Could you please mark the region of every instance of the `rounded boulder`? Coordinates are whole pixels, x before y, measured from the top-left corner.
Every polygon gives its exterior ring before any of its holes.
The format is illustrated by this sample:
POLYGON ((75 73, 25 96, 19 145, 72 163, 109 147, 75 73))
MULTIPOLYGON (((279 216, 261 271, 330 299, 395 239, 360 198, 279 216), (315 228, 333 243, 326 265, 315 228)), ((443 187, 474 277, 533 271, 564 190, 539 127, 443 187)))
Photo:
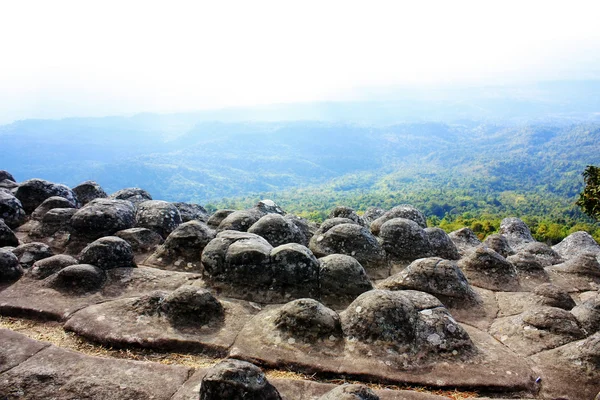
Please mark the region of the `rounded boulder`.
POLYGON ((128 268, 135 267, 134 256, 131 246, 124 240, 115 236, 107 236, 99 239, 91 243, 82 250, 78 257, 80 264, 89 264, 94 265, 104 270, 119 268, 128 268))

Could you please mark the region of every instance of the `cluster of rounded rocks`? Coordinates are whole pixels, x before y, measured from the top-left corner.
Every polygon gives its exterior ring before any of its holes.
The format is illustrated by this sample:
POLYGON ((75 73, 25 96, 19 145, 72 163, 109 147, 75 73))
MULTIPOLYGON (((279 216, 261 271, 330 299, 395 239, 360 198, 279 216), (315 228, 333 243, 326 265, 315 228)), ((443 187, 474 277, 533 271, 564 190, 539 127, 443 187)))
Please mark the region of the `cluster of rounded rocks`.
MULTIPOLYGON (((138 264, 172 270, 201 273, 210 287, 228 296, 265 303, 285 303, 274 321, 276 329, 306 338, 341 335, 365 343, 394 345, 400 352, 407 347, 449 352, 473 348, 468 334, 458 325, 445 307, 468 306, 481 302, 475 287, 496 292, 531 291, 540 310, 520 317, 519 323, 551 331, 568 331, 572 340, 588 336, 600 329, 600 303, 596 294, 576 305, 563 288, 550 284, 553 276, 573 280, 580 276, 593 277, 600 283, 600 246, 585 232, 574 233, 554 247, 535 241, 526 224, 514 217, 502 221, 499 234, 489 236, 482 243, 468 227, 448 234, 441 229, 428 227, 425 216, 413 206, 403 205, 386 210, 371 207, 361 216, 349 207, 336 207, 320 226, 286 213, 271 200, 263 200, 248 210, 218 210, 211 214, 200 205, 153 200, 149 193, 139 188, 128 188, 109 195, 95 182, 87 181, 73 188, 38 179, 17 183, 7 171, 0 171, 0 285, 14 282, 24 274, 65 292, 84 293, 102 288, 107 278, 106 271, 117 268, 133 268, 138 264)), ((160 306, 179 326, 192 315, 202 316, 201 308, 216 315, 223 312, 218 301, 207 291, 183 290, 157 297, 160 306)), ((589 285, 588 291, 599 290, 589 285)))

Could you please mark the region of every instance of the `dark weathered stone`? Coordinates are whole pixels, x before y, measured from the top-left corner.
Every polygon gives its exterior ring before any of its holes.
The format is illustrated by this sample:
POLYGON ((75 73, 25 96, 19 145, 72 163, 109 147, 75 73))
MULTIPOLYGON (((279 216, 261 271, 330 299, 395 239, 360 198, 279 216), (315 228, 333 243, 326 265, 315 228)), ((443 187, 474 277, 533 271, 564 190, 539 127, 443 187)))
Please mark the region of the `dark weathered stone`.
POLYGON ((533 292, 537 299, 536 304, 546 306, 561 308, 567 310, 571 310, 576 304, 569 294, 561 288, 549 283, 543 284, 536 287, 533 292))
POLYGON ((78 264, 65 267, 56 273, 56 275, 50 278, 49 285, 55 288, 69 293, 78 294, 99 290, 103 285, 106 280, 105 272, 101 269, 93 265, 85 264, 78 264))
POLYGON ((381 398, 375 394, 371 389, 366 386, 358 384, 344 384, 346 385, 339 386, 335 388, 319 398, 318 400, 378 400, 381 398))
POLYGON ((98 267, 104 270, 128 267, 135 267, 134 256, 131 246, 124 240, 115 236, 109 236, 98 239, 87 246, 81 251, 78 257, 80 264, 90 264, 98 267))
POLYGON ((11 229, 5 224, 4 220, 0 218, 0 247, 10 246, 14 247, 19 246, 19 240, 11 229))
POLYGON ((146 191, 140 188, 126 188, 116 192, 112 194, 108 197, 109 199, 122 200, 130 201, 136 207, 138 204, 152 199, 151 195, 146 191))
POLYGON ((588 335, 600 331, 600 294, 599 294, 583 302, 572 309, 571 312, 579 322, 581 326, 588 335))
POLYGON ((267 199, 262 199, 264 200, 260 200, 255 206, 254 209, 258 211, 262 214, 274 213, 282 215, 286 214, 287 213, 280 208, 273 200, 267 199))
POLYGON ((337 206, 329 213, 328 219, 337 218, 344 218, 349 219, 360 225, 366 226, 366 223, 364 221, 352 208, 344 206, 337 206))
POLYGON ((47 244, 43 243, 35 242, 29 243, 23 244, 17 247, 12 251, 17 257, 21 266, 26 269, 31 268, 36 261, 55 255, 51 249, 47 244))
POLYGON ((536 242, 531 242, 522 246, 519 252, 522 253, 527 253, 533 255, 539 263, 545 267, 560 263, 564 261, 551 247, 544 243, 536 242))
POLYGON ((294 223, 279 214, 271 213, 262 217, 249 228, 247 232, 256 234, 266 239, 274 247, 289 243, 294 243, 305 244, 307 241, 306 237, 294 223))
POLYGON ((224 308, 209 290, 187 285, 181 287, 165 296, 160 303, 160 310, 165 313, 172 324, 177 327, 199 327, 215 320, 220 320, 224 318, 224 308))
POLYGON ((484 240, 483 244, 488 247, 495 251, 499 254, 506 258, 510 256, 515 254, 515 252, 508 243, 507 238, 500 234, 491 234, 484 240))
POLYGON ((529 227, 524 222, 518 218, 506 218, 501 221, 499 233, 505 236, 509 244, 515 251, 519 251, 524 245, 535 241, 531 234, 529 227))
POLYGON ((227 209, 219 209, 212 215, 210 217, 207 222, 207 225, 212 229, 216 230, 219 226, 222 221, 228 216, 236 211, 237 210, 227 209))
POLYGON ((448 235, 452 241, 456 246, 459 252, 460 256, 465 256, 473 251, 481 245, 481 242, 470 228, 462 228, 452 232, 448 235))
POLYGON ((108 236, 122 230, 128 229, 133 227, 135 223, 135 209, 131 202, 124 200, 100 199, 94 199, 74 214, 71 220, 71 225, 76 235, 91 239, 96 239, 104 236, 108 236))
POLYGON ((433 256, 440 257, 449 260, 458 260, 460 256, 458 249, 445 231, 437 227, 433 227, 424 229, 433 256))
POLYGON ((530 272, 544 272, 544 267, 537 259, 533 254, 525 252, 520 252, 510 256, 506 259, 514 265, 517 271, 530 272))
POLYGON ((200 387, 200 400, 281 400, 279 393, 268 381, 262 370, 250 363, 233 359, 228 359, 221 362, 209 370, 202 380, 200 387))
POLYGON ((77 208, 74 202, 65 198, 57 196, 53 196, 44 200, 33 212, 31 216, 33 220, 41 221, 47 212, 53 209, 58 208, 77 208))
POLYGON ((379 235, 383 242, 382 246, 389 257, 395 260, 406 260, 411 261, 420 258, 431 256, 431 248, 426 234, 423 228, 417 223, 411 220, 403 218, 394 218, 388 220, 382 224, 379 231, 379 235))
POLYGON ((326 307, 317 301, 312 299, 305 298, 289 302, 279 309, 274 320, 275 327, 287 336, 297 338, 309 342, 315 341, 319 339, 328 338, 332 335, 340 338, 342 334, 339 315, 334 311, 326 307))
POLYGON ((337 224, 326 230, 328 222, 336 220, 326 220, 321 227, 310 240, 310 250, 318 257, 322 257, 333 254, 344 254, 349 255, 357 259, 366 270, 381 268, 385 263, 385 254, 381 246, 375 237, 370 233, 368 229, 355 223, 345 223, 337 224))
POLYGON ((106 192, 102 188, 99 184, 94 181, 86 181, 72 188, 73 192, 75 193, 80 204, 84 205, 95 199, 100 198, 106 198, 107 196, 106 192))
POLYGON ((206 209, 202 206, 198 204, 190 203, 178 202, 172 203, 178 210, 180 214, 182 222, 186 222, 194 220, 197 220, 201 222, 208 223, 209 215, 206 209))
POLYGON ((548 268, 548 270, 563 273, 574 274, 593 277, 600 277, 600 264, 594 254, 590 253, 584 253, 582 254, 573 256, 563 263, 554 265, 548 268))
POLYGON ((137 203, 136 220, 136 227, 141 227, 150 229, 158 233, 164 238, 165 238, 178 226, 183 222, 176 206, 171 203, 165 201, 153 200, 137 203))
POLYGON ((16 181, 12 174, 5 170, 0 170, 0 181, 7 180, 14 182, 16 182, 16 181))
POLYGON ((336 302, 336 300, 347 298, 353 299, 363 293, 372 289, 373 287, 363 267, 357 260, 350 256, 339 254, 334 254, 319 259, 320 263, 320 270, 319 279, 321 291, 321 296, 328 302, 336 302))
POLYGON ((202 222, 196 220, 192 220, 180 225, 169 235, 165 241, 146 261, 147 264, 162 267, 172 267, 178 270, 201 271, 201 259, 203 250, 215 236, 215 232, 202 222))
POLYGON ((314 223, 309 221, 304 218, 291 214, 286 214, 283 218, 287 221, 294 224, 301 233, 300 239, 298 243, 308 247, 310 238, 313 236, 318 229, 318 226, 314 223))
POLYGON ((371 231, 374 235, 379 235, 379 231, 382 225, 386 222, 392 219, 397 218, 401 218, 408 219, 415 222, 424 230, 427 226, 426 219, 422 212, 410 205, 401 205, 396 207, 395 207, 388 211, 371 223, 370 227, 371 231))
POLYGON ((217 231, 220 232, 227 230, 235 230, 245 232, 265 214, 255 209, 250 209, 248 210, 236 211, 230 214, 224 218, 218 226, 217 231))
POLYGON ((565 259, 569 259, 587 253, 595 254, 598 258, 600 255, 600 246, 589 233, 583 231, 579 231, 571 234, 551 248, 558 254, 565 259))
POLYGON ((458 264, 465 274, 472 285, 478 286, 486 289, 498 291, 518 291, 519 287, 519 283, 515 267, 503 257, 491 249, 480 247, 460 260, 458 264))
POLYGON ((158 233, 146 228, 132 228, 116 232, 115 235, 128 242, 133 251, 148 251, 154 249, 165 241, 163 239, 158 233))
POLYGON ((378 207, 368 207, 365 211, 362 217, 365 222, 366 223, 370 226, 372 223, 374 221, 385 214, 386 210, 383 209, 378 207))
POLYGON ((25 222, 26 216, 25 212, 20 201, 15 197, 11 193, 0 190, 0 217, 9 227, 13 229, 21 225, 25 222))
POLYGON ((46 212, 41 222, 32 227, 29 234, 31 238, 38 238, 49 237, 60 231, 67 232, 70 230, 70 226, 71 219, 77 210, 73 208, 55 208, 46 212))
POLYGON ((476 300, 476 295, 465 276, 458 266, 455 261, 446 260, 439 258, 424 258, 413 261, 407 268, 379 283, 378 287, 382 289, 393 290, 416 290, 429 293, 439 298, 442 302, 446 303, 446 300, 459 300, 469 303, 476 300))
POLYGON ((310 250, 306 247, 296 243, 289 243, 273 248, 270 252, 270 259, 272 271, 272 281, 270 287, 276 290, 283 290, 284 292, 291 293, 295 297, 305 296, 306 297, 317 297, 319 294, 319 263, 310 250))
POLYGON ((39 179, 30 179, 20 184, 15 195, 21 202, 24 210, 28 213, 32 213, 43 201, 52 196, 59 196, 64 198, 77 205, 77 200, 73 192, 66 185, 58 184, 39 179))
POLYGON ((74 257, 67 255, 59 254, 35 262, 32 267, 27 274, 35 279, 43 279, 59 271, 68 266, 78 264, 78 261, 74 257))
POLYGON ((19 279, 23 274, 23 269, 19 263, 18 259, 11 251, 5 250, 0 248, 0 283, 9 282, 19 279))

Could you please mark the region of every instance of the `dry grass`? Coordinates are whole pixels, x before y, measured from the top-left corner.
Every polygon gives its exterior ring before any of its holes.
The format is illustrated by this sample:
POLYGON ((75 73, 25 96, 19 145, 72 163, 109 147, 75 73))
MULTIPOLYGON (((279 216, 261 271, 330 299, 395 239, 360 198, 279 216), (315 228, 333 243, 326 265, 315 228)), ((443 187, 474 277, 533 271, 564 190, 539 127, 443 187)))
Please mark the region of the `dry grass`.
MULTIPOLYGON (((5 328, 18 332, 36 340, 47 342, 59 347, 80 352, 87 355, 142 361, 150 361, 170 365, 180 365, 193 368, 205 368, 213 366, 221 360, 198 354, 168 353, 162 353, 144 349, 116 349, 91 342, 63 329, 61 324, 57 322, 43 322, 0 316, 0 328, 5 328)), ((373 389, 408 390, 448 397, 454 400, 461 400, 478 397, 477 392, 470 392, 454 390, 434 390, 422 387, 412 386, 389 385, 341 379, 319 379, 312 375, 308 375, 286 370, 270 370, 265 371, 267 378, 305 380, 309 380, 335 384, 356 383, 364 384, 373 389)))

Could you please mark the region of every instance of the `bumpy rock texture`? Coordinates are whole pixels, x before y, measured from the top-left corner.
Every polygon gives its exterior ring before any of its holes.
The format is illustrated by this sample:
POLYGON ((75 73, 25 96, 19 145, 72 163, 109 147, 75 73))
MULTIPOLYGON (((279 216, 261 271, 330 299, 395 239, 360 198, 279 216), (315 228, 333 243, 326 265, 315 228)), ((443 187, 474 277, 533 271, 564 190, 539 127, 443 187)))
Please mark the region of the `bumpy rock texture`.
POLYGON ((15 195, 21 202, 24 210, 28 213, 32 213, 43 201, 53 196, 57 196, 65 198, 74 204, 77 204, 77 199, 73 192, 66 186, 39 179, 30 179, 20 184, 15 195))
POLYGON ((83 264, 91 264, 104 270, 119 268, 126 268, 135 267, 134 256, 130 245, 124 240, 118 237, 112 236, 108 236, 97 240, 85 247, 78 256, 79 262, 83 264))
POLYGON ((85 181, 72 189, 81 205, 84 205, 95 199, 100 198, 106 198, 107 196, 106 192, 102 188, 99 184, 94 181, 85 181))
POLYGON ((131 202, 123 200, 101 199, 94 199, 75 213, 71 219, 71 225, 75 234, 90 239, 94 239, 115 234, 116 232, 134 227, 135 221, 135 209, 131 202))
POLYGON ((20 200, 15 197, 10 193, 0 190, 0 218, 3 219, 6 224, 7 225, 12 228, 16 228, 25 222, 26 215, 21 203, 20 200))

